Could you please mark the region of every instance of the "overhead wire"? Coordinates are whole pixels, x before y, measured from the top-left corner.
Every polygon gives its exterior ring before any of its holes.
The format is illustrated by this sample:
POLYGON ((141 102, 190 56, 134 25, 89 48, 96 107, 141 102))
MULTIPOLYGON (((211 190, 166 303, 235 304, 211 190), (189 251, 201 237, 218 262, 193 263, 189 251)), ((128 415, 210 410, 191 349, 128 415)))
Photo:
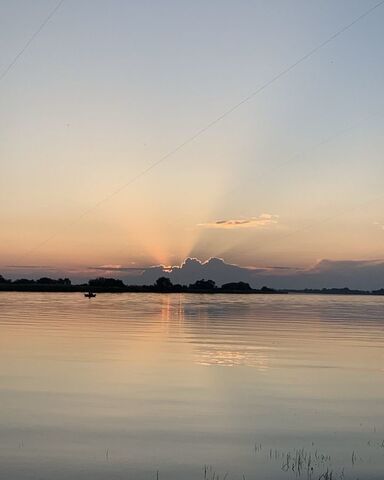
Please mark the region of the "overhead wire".
POLYGON ((64 2, 66 0, 60 0, 53 9, 52 9, 39 26, 32 34, 24 45, 20 50, 13 58, 9 64, 1 71, 0 76, 0 82, 3 80, 16 64, 22 56, 28 49, 36 38, 57 12, 64 2))
MULTIPOLYGON (((298 66, 310 58, 333 41, 384 4, 384 0, 381 0, 366 10, 350 22, 338 30, 287 67, 282 70, 241 100, 226 110, 197 131, 171 150, 120 186, 98 201, 93 205, 84 211, 71 222, 66 225, 63 229, 55 232, 42 241, 35 245, 19 256, 20 259, 28 256, 41 248, 66 231, 81 220, 86 216, 117 195, 141 178, 149 173, 198 138, 217 124, 261 93, 270 86, 285 76, 298 66)), ((14 64, 19 56, 23 53, 32 41, 65 0, 61 0, 59 3, 35 33, 13 63, 14 64)))

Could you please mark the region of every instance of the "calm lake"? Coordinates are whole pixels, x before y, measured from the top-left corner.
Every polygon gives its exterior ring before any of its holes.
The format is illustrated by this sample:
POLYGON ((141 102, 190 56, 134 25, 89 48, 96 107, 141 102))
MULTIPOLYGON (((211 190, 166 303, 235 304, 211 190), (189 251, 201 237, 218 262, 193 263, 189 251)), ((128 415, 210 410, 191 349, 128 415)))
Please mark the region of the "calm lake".
POLYGON ((93 480, 131 479, 136 480, 218 480, 243 479, 278 480, 299 478, 317 480, 333 472, 332 479, 384 480, 384 297, 287 295, 100 294, 90 301, 81 294, 0 293, 0 479, 93 480))

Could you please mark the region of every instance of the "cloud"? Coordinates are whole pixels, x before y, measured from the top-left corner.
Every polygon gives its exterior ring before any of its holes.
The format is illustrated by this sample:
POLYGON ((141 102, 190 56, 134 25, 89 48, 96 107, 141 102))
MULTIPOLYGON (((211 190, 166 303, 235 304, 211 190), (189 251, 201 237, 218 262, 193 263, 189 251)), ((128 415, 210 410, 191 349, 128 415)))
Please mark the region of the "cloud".
POLYGON ((38 265, 6 265, 6 268, 19 269, 33 270, 34 269, 41 270, 39 269, 50 270, 56 270, 57 268, 52 266, 38 265))
MULTIPOLYGON (((94 266, 81 270, 48 270, 32 268, 28 271, 25 267, 23 275, 34 278, 45 276, 63 277, 68 276, 73 279, 87 281, 92 270, 96 276, 100 274, 120 278, 128 284, 145 285, 153 284, 159 277, 164 276, 170 278, 173 283, 187 285, 201 279, 212 279, 219 285, 229 282, 243 281, 249 283, 257 289, 265 285, 270 287, 286 289, 321 288, 339 288, 348 287, 352 289, 376 290, 384 287, 384 259, 364 260, 342 260, 342 261, 323 259, 307 269, 279 266, 258 268, 252 267, 244 267, 228 263, 222 259, 213 257, 206 261, 201 261, 195 258, 187 258, 180 266, 137 266, 106 265, 94 266)), ((18 278, 20 270, 10 268, 1 272, 5 278, 18 278)))
POLYGON ((265 285, 276 288, 290 288, 294 289, 313 288, 341 288, 345 287, 370 290, 377 289, 384 287, 384 260, 366 260, 340 261, 323 259, 311 267, 306 269, 290 267, 277 267, 259 268, 243 267, 226 262, 222 259, 215 257, 203 262, 195 258, 187 258, 180 266, 166 267, 160 265, 147 268, 137 275, 133 277, 127 273, 126 282, 134 284, 153 284, 161 275, 170 278, 173 283, 188 284, 204 278, 214 280, 218 285, 234 281, 242 281, 250 283, 254 288, 259 288, 265 285))
POLYGON ((143 267, 137 266, 139 267, 125 266, 121 265, 109 264, 110 265, 91 266, 86 268, 89 270, 103 271, 107 271, 114 272, 114 271, 121 272, 125 272, 129 271, 138 272, 143 271, 149 267, 141 266, 143 267))
POLYGON ((279 223, 278 222, 279 217, 280 216, 266 213, 263 213, 257 217, 253 217, 246 219, 235 219, 219 220, 198 224, 198 226, 205 228, 234 229, 239 228, 252 228, 263 227, 279 223))
POLYGON ((382 230, 384 230, 384 224, 379 222, 374 222, 373 224, 377 227, 382 230))
POLYGON ((179 266, 166 267, 162 265, 158 266, 149 267, 134 279, 130 277, 129 281, 136 280, 137 284, 152 284, 161 276, 165 276, 171 279, 174 284, 180 284, 187 285, 201 279, 212 279, 219 285, 229 282, 238 281, 244 281, 253 284, 265 275, 271 275, 276 274, 284 275, 281 269, 243 267, 233 264, 228 263, 220 258, 215 257, 203 262, 196 258, 186 258, 183 263, 179 266))

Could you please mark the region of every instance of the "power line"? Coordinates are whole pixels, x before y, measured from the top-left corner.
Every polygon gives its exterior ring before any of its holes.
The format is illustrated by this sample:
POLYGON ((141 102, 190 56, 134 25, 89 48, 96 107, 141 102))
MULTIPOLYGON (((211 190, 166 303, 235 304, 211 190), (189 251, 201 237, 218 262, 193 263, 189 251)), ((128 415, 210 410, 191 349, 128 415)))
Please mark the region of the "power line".
MULTIPOLYGON (((279 171, 288 166, 299 161, 305 161, 307 155, 314 152, 321 147, 330 143, 342 136, 352 131, 372 118, 383 117, 383 111, 378 111, 362 117, 356 122, 340 130, 320 141, 308 148, 300 152, 295 153, 286 160, 282 161, 277 164, 273 165, 269 169, 265 169, 254 176, 250 176, 244 181, 238 184, 230 190, 223 196, 224 200, 227 200, 241 188, 246 188, 249 183, 262 180, 265 177, 275 171, 279 171)), ((181 216, 178 220, 171 222, 175 225, 179 224, 185 218, 181 216)), ((316 225, 316 222, 304 228, 305 229, 310 228, 316 225)), ((290 232, 288 236, 292 235, 293 233, 297 233, 302 230, 300 228, 298 231, 290 232)), ((329 220, 327 219, 318 220, 322 223, 329 220)), ((354 209, 359 207, 355 206, 354 209)))
POLYGON ((277 164, 273 165, 269 169, 265 169, 253 176, 249 176, 246 180, 240 183, 227 192, 225 198, 229 197, 239 190, 239 189, 256 180, 260 180, 269 175, 275 171, 278 171, 290 165, 300 161, 304 161, 306 156, 310 153, 316 152, 319 148, 329 144, 344 135, 352 131, 372 118, 379 118, 383 116, 383 111, 378 111, 361 117, 358 121, 336 132, 308 148, 300 152, 294 154, 287 159, 277 164))
MULTIPOLYGON (((186 146, 191 143, 214 126, 254 98, 280 79, 285 76, 299 65, 315 55, 318 51, 322 49, 351 28, 360 21, 369 15, 384 4, 384 0, 381 0, 358 16, 352 21, 337 31, 297 60, 264 83, 254 91, 225 111, 220 115, 190 136, 176 147, 164 155, 119 187, 100 200, 91 207, 85 210, 76 218, 63 229, 67 230, 86 216, 114 197, 174 155, 186 146)), ((24 253, 21 257, 24 258, 42 247, 58 236, 63 230, 54 233, 50 236, 24 253)), ((64 0, 61 0, 55 10, 56 11, 64 0)), ((54 11, 50 14, 53 15, 54 11)))
POLYGON ((26 51, 30 46, 35 39, 40 33, 56 13, 64 2, 66 0, 60 0, 51 12, 47 16, 40 25, 34 32, 22 48, 0 74, 0 82, 2 81, 15 65, 20 58, 26 51))

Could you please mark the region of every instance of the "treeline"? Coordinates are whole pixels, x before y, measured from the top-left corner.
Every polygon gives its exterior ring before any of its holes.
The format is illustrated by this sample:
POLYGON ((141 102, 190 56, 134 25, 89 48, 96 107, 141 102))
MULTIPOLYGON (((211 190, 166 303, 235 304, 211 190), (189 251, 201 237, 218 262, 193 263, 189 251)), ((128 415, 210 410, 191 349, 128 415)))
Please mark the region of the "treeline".
POLYGON ((333 288, 311 289, 308 288, 300 290, 289 289, 287 292, 292 293, 320 294, 341 295, 384 295, 384 288, 376 290, 371 290, 351 289, 347 287, 342 288, 333 288))
POLYGON ((42 277, 36 280, 23 278, 15 280, 6 279, 0 274, 0 291, 38 291, 42 292, 46 291, 59 292, 84 292, 88 291, 101 292, 165 292, 216 293, 266 293, 319 294, 344 295, 384 295, 384 288, 372 291, 343 288, 301 289, 277 290, 265 286, 259 289, 253 289, 250 284, 242 281, 225 283, 220 287, 212 280, 202 279, 188 285, 173 284, 169 278, 164 276, 157 279, 153 285, 127 285, 122 280, 108 277, 100 277, 92 279, 85 283, 79 284, 73 284, 69 278, 64 278, 54 279, 47 277, 42 277))
POLYGON ((230 282, 218 287, 214 281, 202 279, 188 285, 173 284, 168 277, 159 277, 153 285, 127 285, 122 280, 108 277, 99 277, 82 284, 72 284, 70 279, 66 278, 53 279, 48 277, 43 277, 36 280, 27 279, 23 278, 15 280, 6 279, 0 274, 0 290, 23 291, 81 291, 110 292, 122 292, 126 291, 137 292, 189 292, 198 293, 202 292, 217 293, 279 293, 275 290, 264 286, 260 289, 253 289, 247 282, 230 282))
POLYGON ((241 282, 235 282, 225 283, 219 288, 213 280, 208 280, 202 279, 188 285, 174 284, 171 281, 168 277, 160 277, 152 287, 155 290, 164 292, 171 291, 208 292, 224 292, 247 293, 256 292, 271 293, 278 292, 275 290, 264 286, 262 289, 257 290, 252 288, 248 283, 240 281, 241 282))
POLYGON ((36 280, 23 278, 14 280, 6 279, 0 274, 0 284, 27 285, 35 284, 40 285, 64 285, 68 286, 72 284, 70 278, 64 278, 54 279, 47 277, 42 277, 36 280))

